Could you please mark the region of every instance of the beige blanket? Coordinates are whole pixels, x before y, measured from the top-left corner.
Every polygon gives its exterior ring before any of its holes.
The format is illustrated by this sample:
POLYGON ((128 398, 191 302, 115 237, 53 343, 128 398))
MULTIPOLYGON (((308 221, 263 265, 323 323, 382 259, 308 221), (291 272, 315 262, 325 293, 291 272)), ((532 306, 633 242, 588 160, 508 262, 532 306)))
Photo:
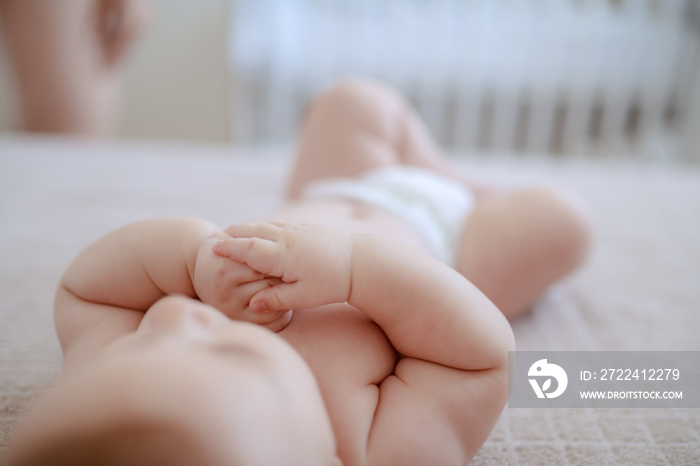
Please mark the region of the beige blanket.
MULTIPOLYGON (((256 149, 124 144, 117 146, 80 144, 54 139, 0 139, 0 450, 23 409, 60 370, 61 358, 52 323, 52 295, 64 268, 90 241, 127 222, 154 216, 183 215, 205 217, 223 226, 248 219, 280 204, 289 157, 285 152, 256 149)), ((513 323, 519 349, 536 350, 700 350, 700 173, 699 169, 569 161, 565 163, 530 159, 455 157, 461 170, 509 183, 543 180, 569 186, 580 192, 590 204, 596 238, 589 262, 578 272, 553 288, 529 315, 513 323)), ((474 460, 474 464, 700 464, 700 410, 684 409, 530 409, 507 408, 492 435, 474 460)))

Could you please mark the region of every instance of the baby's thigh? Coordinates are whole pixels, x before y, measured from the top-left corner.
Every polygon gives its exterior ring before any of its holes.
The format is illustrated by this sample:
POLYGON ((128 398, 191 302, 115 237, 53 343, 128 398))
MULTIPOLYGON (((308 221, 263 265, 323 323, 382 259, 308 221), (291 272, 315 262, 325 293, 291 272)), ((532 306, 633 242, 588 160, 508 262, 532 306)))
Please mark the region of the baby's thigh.
POLYGON ((400 162, 401 120, 405 111, 405 105, 401 97, 389 87, 369 80, 356 78, 342 81, 321 93, 312 103, 307 112, 300 136, 296 163, 292 173, 290 188, 290 197, 297 197, 306 183, 315 179, 339 176, 348 177, 357 176, 369 170, 400 162))
POLYGON ((462 236, 457 269, 478 287, 510 318, 527 310, 550 285, 580 264, 588 249, 590 234, 587 216, 581 202, 568 192, 544 187, 531 187, 513 191, 505 195, 478 202, 466 223, 462 236))
POLYGON ((329 132, 348 141, 360 137, 368 137, 378 139, 385 139, 389 142, 396 140, 401 136, 398 132, 401 128, 398 120, 403 118, 406 108, 406 101, 397 91, 385 84, 365 78, 349 78, 338 82, 319 94, 309 107, 303 133, 306 138, 313 139, 318 143, 324 143, 329 132))

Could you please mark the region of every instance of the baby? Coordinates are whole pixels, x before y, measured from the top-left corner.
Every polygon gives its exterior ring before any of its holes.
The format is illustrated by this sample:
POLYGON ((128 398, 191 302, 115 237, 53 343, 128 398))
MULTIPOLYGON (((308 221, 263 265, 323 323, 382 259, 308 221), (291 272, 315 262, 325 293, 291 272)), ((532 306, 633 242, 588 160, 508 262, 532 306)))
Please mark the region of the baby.
POLYGON ((56 326, 64 355, 64 373, 19 425, 8 450, 7 464, 202 465, 467 464, 488 437, 507 400, 507 353, 515 347, 508 319, 526 310, 546 288, 577 265, 587 250, 588 228, 580 209, 566 194, 538 187, 505 192, 456 179, 420 122, 402 98, 385 86, 364 80, 348 80, 324 92, 308 110, 289 187, 290 205, 270 218, 222 229, 198 219, 152 219, 125 226, 89 246, 66 271, 54 301, 56 326))

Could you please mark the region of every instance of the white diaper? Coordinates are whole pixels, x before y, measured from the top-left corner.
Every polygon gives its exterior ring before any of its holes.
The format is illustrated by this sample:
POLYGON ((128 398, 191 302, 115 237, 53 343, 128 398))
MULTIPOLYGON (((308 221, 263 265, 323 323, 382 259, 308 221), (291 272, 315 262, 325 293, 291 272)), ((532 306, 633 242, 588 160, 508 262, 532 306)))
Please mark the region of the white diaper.
POLYGON ((369 171, 359 177, 351 178, 340 177, 323 179, 308 184, 301 197, 308 199, 326 198, 335 198, 350 199, 381 208, 398 216, 414 226, 422 235, 435 256, 449 265, 454 266, 462 225, 473 208, 474 198, 470 190, 464 185, 431 171, 411 166, 394 165, 387 167, 369 171))

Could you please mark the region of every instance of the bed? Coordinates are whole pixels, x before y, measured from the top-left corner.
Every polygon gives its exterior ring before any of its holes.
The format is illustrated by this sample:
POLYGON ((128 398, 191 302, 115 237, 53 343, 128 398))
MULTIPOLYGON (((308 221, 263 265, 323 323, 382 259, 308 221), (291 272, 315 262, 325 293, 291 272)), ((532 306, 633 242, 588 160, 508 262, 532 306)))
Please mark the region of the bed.
MULTIPOLYGON (((52 322, 52 297, 59 278, 73 257, 94 239, 125 223, 148 217, 177 215, 205 217, 223 226, 248 219, 281 204, 285 173, 289 165, 289 150, 176 144, 119 143, 110 145, 57 138, 30 138, 3 136, 0 141, 0 453, 14 425, 34 397, 47 387, 60 370, 61 357, 52 322)), ((575 159, 455 156, 459 170, 514 184, 543 180, 574 188, 590 203, 595 243, 585 266, 555 286, 529 314, 513 323, 519 350, 700 350, 700 168, 575 159)), ((700 409, 522 409, 506 408, 491 436, 472 462, 477 465, 534 464, 700 464, 700 409)))

